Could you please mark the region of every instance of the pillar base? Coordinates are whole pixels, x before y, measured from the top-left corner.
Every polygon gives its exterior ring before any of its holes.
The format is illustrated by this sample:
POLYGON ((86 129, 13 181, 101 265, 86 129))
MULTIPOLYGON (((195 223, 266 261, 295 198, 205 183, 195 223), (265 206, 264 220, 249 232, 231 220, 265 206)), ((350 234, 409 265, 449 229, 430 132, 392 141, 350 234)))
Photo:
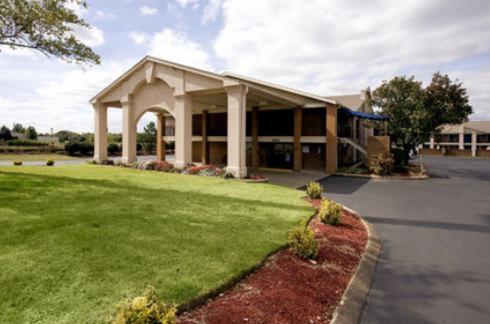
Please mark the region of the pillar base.
POLYGON ((230 173, 236 178, 245 178, 247 175, 247 168, 245 167, 241 168, 239 167, 227 166, 226 168, 226 172, 230 173))
POLYGON ((96 162, 100 162, 107 161, 108 159, 108 157, 107 156, 99 155, 101 156, 97 155, 94 155, 93 160, 98 161, 96 162))
POLYGON ((121 162, 127 164, 131 163, 136 162, 136 159, 131 159, 126 157, 122 157, 121 161, 123 161, 121 162))

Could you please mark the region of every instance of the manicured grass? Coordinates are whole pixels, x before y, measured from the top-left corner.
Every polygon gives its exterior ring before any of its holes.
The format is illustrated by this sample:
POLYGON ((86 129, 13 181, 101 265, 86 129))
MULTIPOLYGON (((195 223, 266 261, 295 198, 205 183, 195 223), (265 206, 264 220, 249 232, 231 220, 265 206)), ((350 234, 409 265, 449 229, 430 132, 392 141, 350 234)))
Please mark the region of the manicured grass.
POLYGON ((140 295, 148 284, 154 285, 165 300, 183 304, 216 288, 253 266, 269 253, 286 242, 288 230, 314 211, 300 197, 302 192, 267 184, 253 184, 231 180, 99 166, 82 165, 78 166, 42 167, 0 167, 0 323, 88 323, 107 322, 123 297, 140 295))
POLYGON ((57 161, 66 160, 78 160, 82 158, 67 156, 69 155, 55 154, 9 154, 11 153, 6 154, 0 153, 0 161, 14 161, 18 160, 25 161, 46 161, 50 159, 57 161))

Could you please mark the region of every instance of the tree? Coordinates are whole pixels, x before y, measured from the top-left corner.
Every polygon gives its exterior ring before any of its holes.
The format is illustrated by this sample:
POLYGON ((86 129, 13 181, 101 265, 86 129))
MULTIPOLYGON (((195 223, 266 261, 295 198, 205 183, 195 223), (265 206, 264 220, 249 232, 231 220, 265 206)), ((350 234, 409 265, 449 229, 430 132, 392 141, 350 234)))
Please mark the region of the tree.
POLYGON ((430 135, 436 133, 439 127, 447 123, 453 124, 460 123, 466 120, 472 109, 468 102, 468 97, 461 83, 453 83, 448 76, 435 73, 429 86, 424 90, 421 82, 415 80, 413 76, 409 78, 403 76, 395 78, 389 81, 383 81, 382 85, 373 92, 372 101, 373 106, 380 109, 380 113, 389 117, 388 128, 392 141, 399 147, 403 149, 405 162, 408 162, 410 151, 415 149, 420 144, 428 140, 430 135))
POLYGON ((0 140, 7 141, 13 139, 10 129, 6 126, 5 125, 0 128, 0 140))
POLYGON ((57 136, 59 141, 62 143, 70 141, 75 141, 79 140, 80 136, 80 134, 67 130, 61 130, 54 134, 57 136))
POLYGON ((444 124, 459 124, 466 121, 469 115, 473 112, 472 108, 469 104, 469 98, 467 94, 467 90, 463 87, 461 83, 451 81, 448 75, 442 75, 438 72, 433 75, 431 83, 426 88, 427 97, 426 104, 431 109, 432 115, 430 120, 431 124, 431 128, 435 131, 440 126, 444 124))
POLYGON ((36 130, 33 126, 29 126, 28 128, 27 126, 26 132, 27 138, 31 140, 37 140, 37 135, 38 137, 36 130))
POLYGON ((49 57, 53 56, 69 62, 100 64, 100 57, 74 35, 74 31, 78 28, 89 28, 88 23, 78 16, 73 7, 79 6, 86 9, 87 5, 86 0, 1 0, 0 5, 0 46, 7 46, 13 49, 22 48, 28 48, 37 50, 49 57))
POLYGON ((422 138, 426 130, 427 123, 424 122, 426 118, 425 99, 426 94, 422 86, 421 82, 414 80, 413 76, 409 78, 403 77, 396 77, 389 81, 385 81, 372 93, 372 102, 373 106, 380 108, 381 114, 389 116, 388 127, 391 140, 403 149, 405 153, 405 160, 408 161, 410 150, 415 148, 422 138))
POLYGON ((154 122, 149 122, 144 128, 144 132, 138 134, 138 141, 142 146, 143 150, 149 153, 150 152, 154 150, 156 145, 156 132, 157 134, 156 126, 154 122))
POLYGON ((13 125, 12 132, 20 133, 24 133, 25 131, 25 129, 22 124, 18 123, 14 123, 13 125))

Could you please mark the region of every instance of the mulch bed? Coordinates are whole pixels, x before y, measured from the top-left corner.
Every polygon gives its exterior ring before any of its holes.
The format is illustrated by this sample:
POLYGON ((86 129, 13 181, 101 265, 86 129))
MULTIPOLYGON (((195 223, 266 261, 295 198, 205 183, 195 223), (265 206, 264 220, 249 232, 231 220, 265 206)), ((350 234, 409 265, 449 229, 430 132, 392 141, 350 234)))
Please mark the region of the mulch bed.
MULTIPOLYGON (((232 289, 207 302, 199 307, 183 314, 178 318, 178 323, 325 323, 330 321, 352 276, 356 270, 361 257, 364 252, 368 237, 367 231, 358 217, 344 210, 341 226, 332 226, 323 224, 315 217, 309 225, 314 229, 319 245, 318 258, 313 262, 296 257, 289 249, 282 250, 269 258, 262 267, 243 280, 232 289)), ((312 201, 313 205, 318 206, 319 201, 312 201)))

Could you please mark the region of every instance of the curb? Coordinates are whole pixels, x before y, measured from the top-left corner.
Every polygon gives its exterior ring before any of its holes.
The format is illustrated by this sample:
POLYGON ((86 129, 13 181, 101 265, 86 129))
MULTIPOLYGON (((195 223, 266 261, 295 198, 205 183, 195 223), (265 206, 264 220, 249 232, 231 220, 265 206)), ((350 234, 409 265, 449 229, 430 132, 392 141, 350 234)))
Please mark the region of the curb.
POLYGON ((364 254, 355 273, 351 279, 343 295, 342 299, 336 309, 330 324, 336 324, 359 323, 362 312, 365 306, 368 294, 370 290, 376 265, 381 248, 380 238, 374 229, 373 225, 364 220, 357 212, 344 206, 347 211, 358 216, 365 226, 368 233, 368 240, 364 254))
POLYGON ((430 178, 428 174, 419 175, 411 176, 399 176, 395 175, 391 176, 380 176, 365 174, 360 174, 340 173, 336 173, 333 175, 344 177, 364 178, 382 180, 423 180, 428 179, 430 178))

